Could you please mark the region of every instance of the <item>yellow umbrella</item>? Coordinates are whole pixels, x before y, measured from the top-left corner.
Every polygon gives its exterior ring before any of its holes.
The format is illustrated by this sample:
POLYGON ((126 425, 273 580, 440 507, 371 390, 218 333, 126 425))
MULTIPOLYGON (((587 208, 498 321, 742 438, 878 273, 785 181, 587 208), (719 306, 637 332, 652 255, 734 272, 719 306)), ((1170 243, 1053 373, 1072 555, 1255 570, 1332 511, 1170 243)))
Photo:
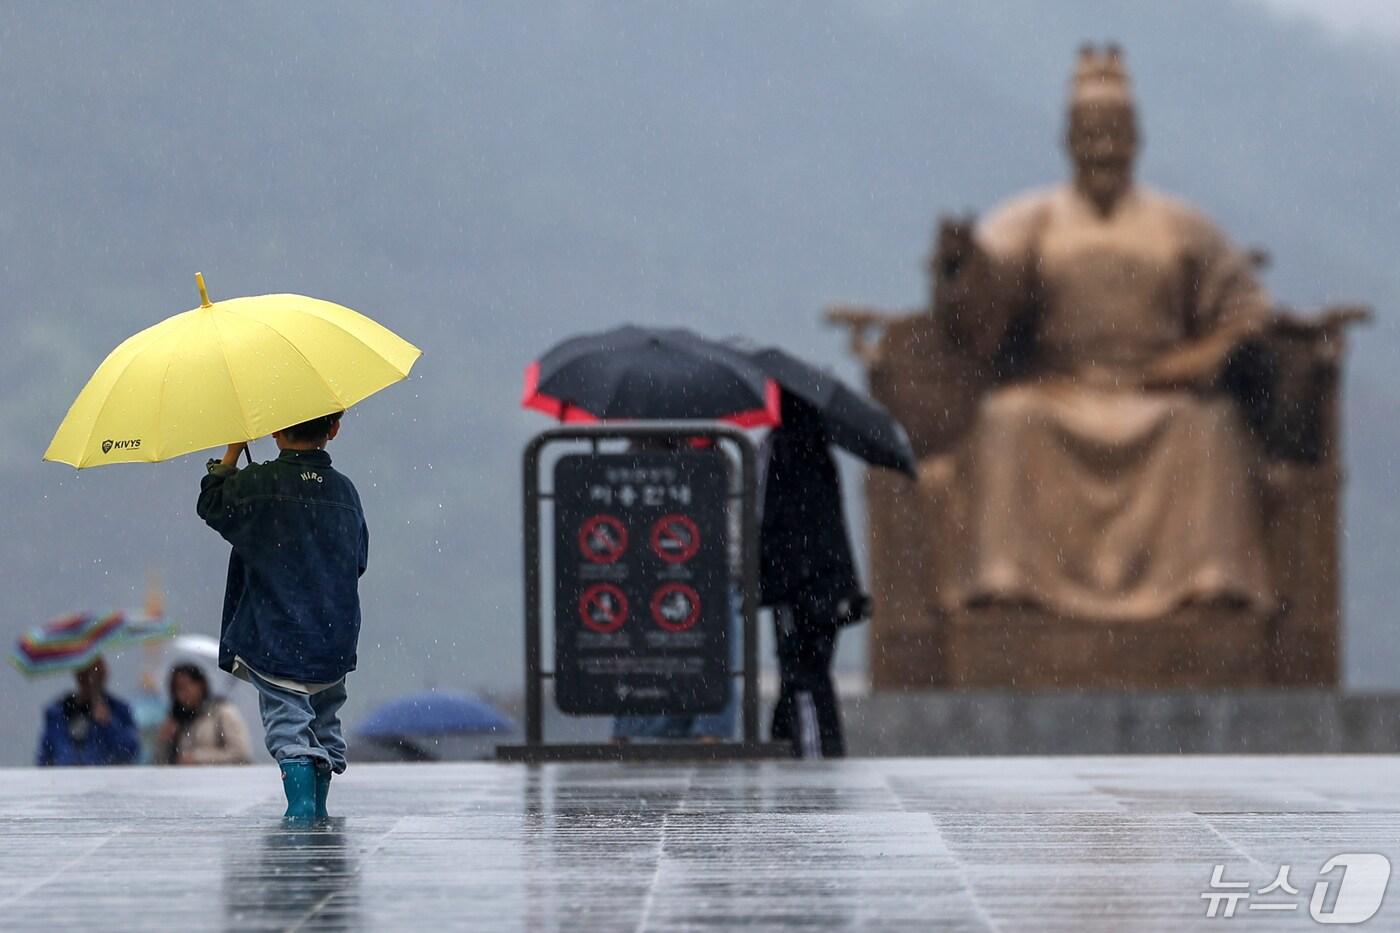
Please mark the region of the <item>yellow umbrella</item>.
POLYGON ((235 442, 249 441, 304 421, 344 409, 406 376, 422 351, 369 318, 333 303, 295 294, 273 294, 210 303, 202 275, 196 274, 202 306, 169 318, 127 339, 106 358, 75 400, 43 458, 81 468, 121 462, 153 462, 235 442))

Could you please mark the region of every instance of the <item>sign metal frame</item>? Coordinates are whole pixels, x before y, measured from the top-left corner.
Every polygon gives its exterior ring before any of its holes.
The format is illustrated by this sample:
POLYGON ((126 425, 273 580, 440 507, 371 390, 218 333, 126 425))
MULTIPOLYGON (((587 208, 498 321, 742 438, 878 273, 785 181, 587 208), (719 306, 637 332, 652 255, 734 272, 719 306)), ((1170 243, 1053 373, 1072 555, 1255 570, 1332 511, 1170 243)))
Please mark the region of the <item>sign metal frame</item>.
POLYGON ((596 425, 565 425, 541 432, 528 443, 522 455, 524 591, 525 732, 523 744, 496 746, 499 760, 534 762, 563 760, 636 759, 682 760, 789 757, 792 749, 785 743, 765 743, 760 739, 758 687, 758 581, 757 456, 753 443, 740 429, 718 422, 640 422, 596 425), (739 492, 728 492, 729 500, 738 500, 740 517, 739 553, 742 644, 740 669, 728 675, 741 681, 741 739, 736 742, 696 742, 577 744, 547 743, 544 734, 544 683, 555 675, 543 665, 543 593, 541 505, 553 501, 556 491, 541 488, 541 468, 547 448, 563 444, 589 443, 595 455, 605 441, 667 441, 680 445, 697 438, 734 446, 739 455, 739 492))

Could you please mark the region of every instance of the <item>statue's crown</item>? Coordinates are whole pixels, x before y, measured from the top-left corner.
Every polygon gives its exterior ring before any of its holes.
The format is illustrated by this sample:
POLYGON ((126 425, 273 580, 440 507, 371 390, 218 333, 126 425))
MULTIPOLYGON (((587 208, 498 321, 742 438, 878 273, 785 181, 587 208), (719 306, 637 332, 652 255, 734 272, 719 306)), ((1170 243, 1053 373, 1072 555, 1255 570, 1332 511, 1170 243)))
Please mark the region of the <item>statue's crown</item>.
POLYGON ((1131 106, 1133 102, 1130 82, 1123 61, 1122 49, 1116 44, 1110 42, 1100 49, 1091 44, 1081 45, 1071 86, 1071 106, 1089 103, 1119 103, 1131 106))

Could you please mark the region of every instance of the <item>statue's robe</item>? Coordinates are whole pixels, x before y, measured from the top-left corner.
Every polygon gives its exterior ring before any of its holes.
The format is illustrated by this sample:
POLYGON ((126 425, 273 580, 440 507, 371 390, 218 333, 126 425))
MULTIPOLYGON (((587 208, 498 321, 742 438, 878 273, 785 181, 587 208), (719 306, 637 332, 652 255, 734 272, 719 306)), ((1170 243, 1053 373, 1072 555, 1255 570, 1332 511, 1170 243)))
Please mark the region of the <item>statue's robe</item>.
POLYGON ((968 345, 995 346, 1014 331, 1031 337, 1027 373, 984 394, 970 435, 960 449, 950 508, 966 534, 958 553, 948 555, 955 577, 942 598, 961 606, 987 601, 1030 603, 1076 618, 1143 619, 1163 615, 1192 600, 1223 600, 1266 613, 1274 602, 1262 542, 1261 514, 1250 461, 1257 455, 1235 403, 1221 394, 1143 389, 1145 374, 1162 355, 1226 326, 1245 333, 1266 314, 1270 304, 1245 257, 1204 217, 1177 201, 1140 187, 1130 190, 1107 217, 1069 186, 1017 198, 981 223, 975 237, 991 261, 993 287, 978 307, 965 307, 953 323, 968 345))

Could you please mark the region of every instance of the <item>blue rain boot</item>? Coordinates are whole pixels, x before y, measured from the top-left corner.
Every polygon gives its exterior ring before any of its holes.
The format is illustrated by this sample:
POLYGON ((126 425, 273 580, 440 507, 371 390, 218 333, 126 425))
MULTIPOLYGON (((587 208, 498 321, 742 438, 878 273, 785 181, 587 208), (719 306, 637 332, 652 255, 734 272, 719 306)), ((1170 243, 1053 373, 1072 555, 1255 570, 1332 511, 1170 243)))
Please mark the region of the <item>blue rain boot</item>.
POLYGON ((325 821, 330 818, 326 808, 326 803, 333 772, 328 768, 317 768, 316 770, 315 789, 315 817, 317 821, 325 821))
POLYGON ((289 823, 309 825, 316 817, 317 789, 316 768, 311 758, 304 757, 282 759, 280 766, 284 790, 288 803, 283 819, 289 823))

